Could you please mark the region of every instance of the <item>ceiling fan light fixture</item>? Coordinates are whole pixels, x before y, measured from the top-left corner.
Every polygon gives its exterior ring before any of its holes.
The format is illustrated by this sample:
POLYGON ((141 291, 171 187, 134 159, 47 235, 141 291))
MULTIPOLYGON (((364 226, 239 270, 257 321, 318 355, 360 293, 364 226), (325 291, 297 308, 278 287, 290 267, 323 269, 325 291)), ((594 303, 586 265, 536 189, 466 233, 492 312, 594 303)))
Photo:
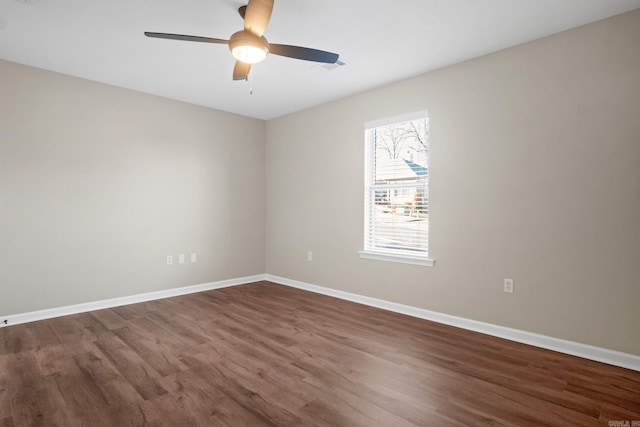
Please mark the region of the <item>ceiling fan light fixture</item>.
POLYGON ((266 58, 266 52, 258 47, 247 45, 242 45, 234 48, 232 51, 233 56, 238 60, 245 63, 250 64, 254 64, 260 62, 266 58))
MULTIPOLYGON (((244 29, 233 34, 229 40, 208 37, 179 34, 151 32, 143 32, 147 37, 217 44, 227 44, 234 58, 236 59, 232 76, 233 80, 246 80, 251 70, 251 65, 264 60, 269 53, 279 56, 329 64, 335 64, 339 59, 339 55, 335 53, 298 46, 279 44, 269 44, 263 34, 269 22, 273 10, 274 0, 247 0, 249 4, 240 7, 238 11, 244 22, 244 29)), ((41 1, 39 0, 14 0, 18 1, 41 1)))
POLYGON ((231 36, 229 43, 229 47, 233 56, 240 61, 249 64, 255 64, 265 59, 267 54, 269 51, 269 45, 267 41, 264 37, 259 37, 247 31, 239 31, 231 36))

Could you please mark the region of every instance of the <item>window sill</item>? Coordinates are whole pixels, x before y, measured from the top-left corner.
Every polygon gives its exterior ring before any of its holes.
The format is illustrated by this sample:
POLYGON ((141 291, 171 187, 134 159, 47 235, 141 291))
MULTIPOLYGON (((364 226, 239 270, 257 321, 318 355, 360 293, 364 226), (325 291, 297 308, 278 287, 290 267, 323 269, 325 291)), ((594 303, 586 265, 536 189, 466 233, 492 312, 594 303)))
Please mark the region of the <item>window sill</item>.
POLYGON ((435 263, 435 260, 426 258, 408 256, 406 255, 396 255, 385 253, 370 251, 358 251, 360 258, 400 263, 424 266, 433 267, 435 263))

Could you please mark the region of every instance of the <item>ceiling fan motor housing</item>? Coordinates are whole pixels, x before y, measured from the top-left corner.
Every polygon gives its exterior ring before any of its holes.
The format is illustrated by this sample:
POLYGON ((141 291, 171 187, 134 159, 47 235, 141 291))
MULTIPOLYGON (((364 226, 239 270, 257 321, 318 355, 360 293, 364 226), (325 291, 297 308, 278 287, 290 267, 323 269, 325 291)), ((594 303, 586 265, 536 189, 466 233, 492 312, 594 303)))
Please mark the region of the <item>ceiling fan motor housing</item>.
POLYGON ((259 37, 252 33, 244 30, 235 33, 230 37, 228 45, 234 57, 240 61, 251 64, 262 61, 266 56, 269 51, 269 44, 265 37, 259 37))

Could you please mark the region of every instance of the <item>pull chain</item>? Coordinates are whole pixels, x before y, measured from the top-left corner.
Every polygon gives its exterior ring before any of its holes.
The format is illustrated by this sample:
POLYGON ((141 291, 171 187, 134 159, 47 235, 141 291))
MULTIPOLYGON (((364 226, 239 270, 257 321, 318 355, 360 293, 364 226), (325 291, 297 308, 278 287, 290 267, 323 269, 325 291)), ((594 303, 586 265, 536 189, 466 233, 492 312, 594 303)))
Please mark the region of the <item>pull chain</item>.
POLYGON ((250 88, 249 92, 251 96, 253 93, 253 72, 252 70, 249 74, 249 84, 250 88))

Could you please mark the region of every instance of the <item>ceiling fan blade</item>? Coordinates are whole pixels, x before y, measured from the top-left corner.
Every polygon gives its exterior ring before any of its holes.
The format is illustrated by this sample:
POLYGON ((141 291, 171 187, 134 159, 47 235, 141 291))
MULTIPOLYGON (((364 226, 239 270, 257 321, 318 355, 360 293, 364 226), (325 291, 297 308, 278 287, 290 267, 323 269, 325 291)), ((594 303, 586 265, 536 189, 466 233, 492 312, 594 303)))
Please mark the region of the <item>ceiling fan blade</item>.
POLYGON ((246 80, 251 69, 251 64, 248 64, 240 61, 236 61, 233 71, 233 80, 246 80))
POLYGON ((269 43, 269 53, 272 54, 310 61, 325 63, 336 63, 339 57, 339 55, 335 53, 314 49, 296 46, 277 44, 269 43))
POLYGON ((252 33, 259 37, 262 36, 269 22, 273 10, 274 0, 249 0, 246 9, 244 19, 244 30, 252 33))
POLYGON ((220 44, 228 44, 228 40, 213 38, 197 36, 176 34, 162 33, 148 32, 143 33, 148 37, 154 38, 158 38, 175 40, 188 41, 209 43, 220 44))

